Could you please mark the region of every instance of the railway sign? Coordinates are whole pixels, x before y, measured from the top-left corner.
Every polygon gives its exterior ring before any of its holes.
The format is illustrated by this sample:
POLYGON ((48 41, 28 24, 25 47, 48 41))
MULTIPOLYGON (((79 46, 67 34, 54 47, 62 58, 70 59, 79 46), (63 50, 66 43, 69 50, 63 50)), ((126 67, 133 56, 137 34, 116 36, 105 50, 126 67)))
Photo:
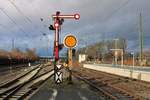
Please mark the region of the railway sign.
POLYGON ((57 84, 62 83, 62 81, 63 73, 58 71, 55 75, 55 81, 57 84))
POLYGON ((75 36, 70 34, 71 35, 67 35, 64 39, 64 45, 68 48, 72 48, 76 46, 77 44, 77 40, 75 36))
POLYGON ((56 65, 57 69, 61 69, 62 65, 56 65))

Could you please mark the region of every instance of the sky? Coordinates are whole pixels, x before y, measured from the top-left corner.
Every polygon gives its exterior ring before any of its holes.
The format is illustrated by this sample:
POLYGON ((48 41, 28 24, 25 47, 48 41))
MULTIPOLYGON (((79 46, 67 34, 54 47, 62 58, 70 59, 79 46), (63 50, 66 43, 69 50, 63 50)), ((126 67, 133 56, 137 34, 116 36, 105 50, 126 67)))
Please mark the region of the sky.
POLYGON ((127 50, 138 51, 139 47, 139 16, 141 12, 143 19, 144 41, 144 50, 150 50, 150 27, 149 29, 150 23, 150 12, 149 14, 150 6, 150 0, 0 0, 0 49, 8 50, 12 50, 12 41, 14 41, 15 47, 24 50, 27 48, 36 48, 38 55, 44 56, 48 54, 52 55, 54 39, 54 32, 49 30, 48 28, 50 24, 53 24, 53 21, 51 15, 58 11, 62 14, 72 14, 79 13, 81 18, 78 20, 68 20, 66 19, 62 27, 60 37, 61 37, 60 41, 62 41, 66 34, 70 33, 75 35, 78 39, 78 44, 77 48, 85 46, 87 44, 92 44, 104 40, 119 38, 126 38, 128 45, 127 50), (43 21, 40 20, 42 17, 43 21), (48 52, 47 50, 48 47, 48 52))

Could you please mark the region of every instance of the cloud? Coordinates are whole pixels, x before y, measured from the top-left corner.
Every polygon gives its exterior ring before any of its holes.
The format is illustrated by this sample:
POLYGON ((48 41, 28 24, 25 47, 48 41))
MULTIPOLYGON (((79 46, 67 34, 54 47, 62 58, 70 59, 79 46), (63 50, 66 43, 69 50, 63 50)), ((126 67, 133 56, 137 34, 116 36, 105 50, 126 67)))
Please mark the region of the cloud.
MULTIPOLYGON (((138 31, 138 26, 139 14, 141 11, 143 16, 145 43, 145 47, 149 49, 150 36, 149 29, 150 23, 149 16, 150 16, 149 12, 150 6, 149 7, 150 1, 148 0, 81 0, 25 0, 9 0, 0 0, 1 3, 0 6, 17 24, 16 26, 4 13, 0 11, 0 20, 1 18, 0 27, 1 41, 0 48, 10 49, 11 45, 11 41, 14 37, 16 40, 16 46, 24 48, 26 43, 30 48, 36 48, 40 52, 44 52, 44 47, 47 43, 47 39, 43 37, 43 33, 49 34, 51 52, 53 47, 53 42, 54 32, 48 30, 48 26, 53 23, 51 16, 53 14, 58 10, 65 14, 69 14, 80 13, 81 17, 80 21, 72 20, 66 20, 62 28, 62 32, 61 36, 64 37, 68 33, 76 34, 80 41, 79 46, 83 45, 86 40, 89 44, 106 39, 110 39, 118 37, 122 37, 128 40, 129 44, 129 49, 138 48, 137 42, 139 34, 138 31), (23 13, 19 13, 11 2, 13 2, 19 9, 23 13), (39 19, 41 18, 45 19, 42 21, 39 19), (84 40, 83 37, 87 37, 84 40), (27 20, 30 19, 31 21, 27 20)), ((39 53, 42 54, 44 53, 39 53)))

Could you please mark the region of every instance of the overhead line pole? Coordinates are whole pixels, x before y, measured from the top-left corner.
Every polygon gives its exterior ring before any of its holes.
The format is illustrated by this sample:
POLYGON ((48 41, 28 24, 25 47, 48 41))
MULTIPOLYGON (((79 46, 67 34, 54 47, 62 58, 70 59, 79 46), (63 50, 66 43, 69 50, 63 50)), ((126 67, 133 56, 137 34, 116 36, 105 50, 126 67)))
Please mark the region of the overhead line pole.
POLYGON ((139 40, 140 54, 139 59, 140 65, 142 65, 143 59, 143 21, 142 14, 140 12, 139 25, 139 40))

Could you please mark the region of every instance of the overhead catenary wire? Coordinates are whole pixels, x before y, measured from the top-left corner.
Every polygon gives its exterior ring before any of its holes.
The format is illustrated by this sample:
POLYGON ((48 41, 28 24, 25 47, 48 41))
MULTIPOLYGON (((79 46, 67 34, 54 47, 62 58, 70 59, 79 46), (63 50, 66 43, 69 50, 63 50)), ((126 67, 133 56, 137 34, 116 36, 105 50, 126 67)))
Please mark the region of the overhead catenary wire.
POLYGON ((17 23, 5 12, 1 7, 0 9, 10 20, 11 20, 13 24, 17 25, 17 23))
MULTIPOLYGON (((30 19, 32 18, 30 18, 24 14, 21 10, 13 1, 9 0, 8 0, 12 5, 18 12, 18 13, 24 17, 25 18, 25 22, 29 21, 28 22, 32 25, 32 27, 36 29, 36 32, 38 28, 39 29, 38 27, 37 29, 37 26, 33 24, 32 20, 30 19)), ((37 32, 42 33, 44 33, 40 30, 37 32)))
MULTIPOLYGON (((106 16, 101 22, 103 22, 103 23, 109 20, 110 19, 123 8, 128 5, 131 1, 134 1, 132 0, 125 0, 127 1, 123 1, 119 6, 115 7, 114 11, 113 11, 107 15, 106 16)), ((104 37, 104 39, 105 39, 105 38, 104 37)))
POLYGON ((26 32, 20 27, 18 25, 14 19, 6 13, 7 12, 3 10, 5 9, 0 8, 1 12, 2 12, 10 19, 13 24, 17 26, 17 27, 21 32, 26 34, 26 32))
POLYGON ((109 19, 115 14, 121 10, 123 8, 129 4, 132 0, 128 0, 124 2, 116 9, 110 14, 106 17, 105 18, 103 21, 105 21, 109 19))
POLYGON ((28 22, 32 23, 32 19, 31 21, 30 18, 25 15, 15 3, 10 0, 8 0, 15 8, 23 17, 25 17, 28 22))
MULTIPOLYGON (((25 15, 15 3, 10 0, 7 1, 12 4, 12 6, 16 9, 18 13, 24 17, 24 21, 27 23, 32 23, 32 21, 29 17, 25 15)), ((28 33, 29 33, 29 32, 28 31, 28 33)))

